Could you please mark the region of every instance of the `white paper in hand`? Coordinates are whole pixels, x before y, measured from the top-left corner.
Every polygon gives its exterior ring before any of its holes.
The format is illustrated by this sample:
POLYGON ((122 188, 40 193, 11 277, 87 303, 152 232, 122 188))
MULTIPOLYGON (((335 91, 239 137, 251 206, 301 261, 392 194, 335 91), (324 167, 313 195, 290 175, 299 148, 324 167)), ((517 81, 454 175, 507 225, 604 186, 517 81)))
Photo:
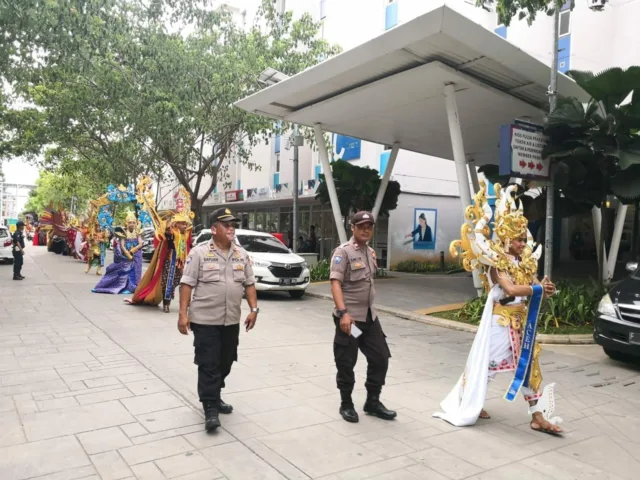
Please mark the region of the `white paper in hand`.
POLYGON ((354 338, 358 338, 362 333, 362 331, 354 324, 352 324, 351 327, 351 334, 354 338))

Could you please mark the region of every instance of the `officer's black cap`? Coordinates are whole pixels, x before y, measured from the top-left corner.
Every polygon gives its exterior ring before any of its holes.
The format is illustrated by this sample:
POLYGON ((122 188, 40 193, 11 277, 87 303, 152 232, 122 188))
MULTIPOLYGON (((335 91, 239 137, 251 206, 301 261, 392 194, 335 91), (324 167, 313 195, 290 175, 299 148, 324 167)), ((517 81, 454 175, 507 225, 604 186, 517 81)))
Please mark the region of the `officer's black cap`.
POLYGON ((16 223, 16 227, 19 228, 20 228, 25 226, 24 222, 20 221, 19 221, 16 223))
POLYGON ((375 223, 373 215, 367 211, 359 211, 352 216, 351 221, 351 225, 357 225, 365 223, 369 223, 373 224, 375 223))
POLYGON ((235 217, 232 213, 230 209, 226 208, 220 208, 213 212, 210 218, 211 225, 218 222, 239 222, 239 219, 235 217))

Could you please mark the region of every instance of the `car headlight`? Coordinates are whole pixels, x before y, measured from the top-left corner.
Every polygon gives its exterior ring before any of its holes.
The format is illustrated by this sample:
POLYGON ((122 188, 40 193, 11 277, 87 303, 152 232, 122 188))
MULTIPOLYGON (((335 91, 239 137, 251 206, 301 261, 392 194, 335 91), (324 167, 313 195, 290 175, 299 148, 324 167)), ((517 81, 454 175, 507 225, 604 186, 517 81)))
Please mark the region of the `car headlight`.
POLYGON ((616 317, 616 311, 613 303, 609 294, 606 294, 599 303, 597 311, 601 314, 616 317))
POLYGON ((302 269, 308 268, 308 263, 306 262, 302 262, 301 265, 302 269))
POLYGON ((252 264, 259 267, 267 267, 271 266, 271 262, 266 261, 262 260, 252 260, 252 264))

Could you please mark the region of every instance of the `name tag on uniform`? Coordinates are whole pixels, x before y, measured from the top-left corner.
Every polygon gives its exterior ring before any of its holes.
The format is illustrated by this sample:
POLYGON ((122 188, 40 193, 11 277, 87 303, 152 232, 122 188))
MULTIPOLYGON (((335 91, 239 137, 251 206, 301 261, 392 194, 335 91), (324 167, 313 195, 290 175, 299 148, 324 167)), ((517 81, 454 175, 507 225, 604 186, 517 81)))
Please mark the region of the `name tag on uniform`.
POLYGON ((233 264, 233 270, 236 271, 244 271, 244 264, 233 264))
POLYGON ((220 270, 220 265, 217 263, 212 262, 208 262, 203 265, 203 270, 206 271, 216 271, 220 270))
POLYGON ((365 268, 365 267, 364 263, 358 262, 351 264, 351 269, 353 270, 357 270, 365 268))

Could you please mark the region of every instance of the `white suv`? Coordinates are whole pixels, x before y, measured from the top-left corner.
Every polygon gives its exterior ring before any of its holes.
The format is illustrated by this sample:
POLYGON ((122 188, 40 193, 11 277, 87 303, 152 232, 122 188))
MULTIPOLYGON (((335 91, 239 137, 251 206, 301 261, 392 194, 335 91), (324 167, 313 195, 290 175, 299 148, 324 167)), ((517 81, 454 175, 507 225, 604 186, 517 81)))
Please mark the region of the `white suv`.
POLYGON ((12 264, 14 260, 12 250, 12 241, 11 234, 7 227, 3 226, 0 226, 0 261, 3 261, 12 264))
MULTIPOLYGON (((287 291, 292 298, 302 298, 310 282, 310 272, 307 264, 303 258, 293 253, 279 240, 271 234, 256 231, 237 229, 235 241, 247 251, 251 259, 256 283, 256 290, 261 291, 287 291)), ((203 230, 195 240, 194 246, 211 241, 211 230, 203 230)))

